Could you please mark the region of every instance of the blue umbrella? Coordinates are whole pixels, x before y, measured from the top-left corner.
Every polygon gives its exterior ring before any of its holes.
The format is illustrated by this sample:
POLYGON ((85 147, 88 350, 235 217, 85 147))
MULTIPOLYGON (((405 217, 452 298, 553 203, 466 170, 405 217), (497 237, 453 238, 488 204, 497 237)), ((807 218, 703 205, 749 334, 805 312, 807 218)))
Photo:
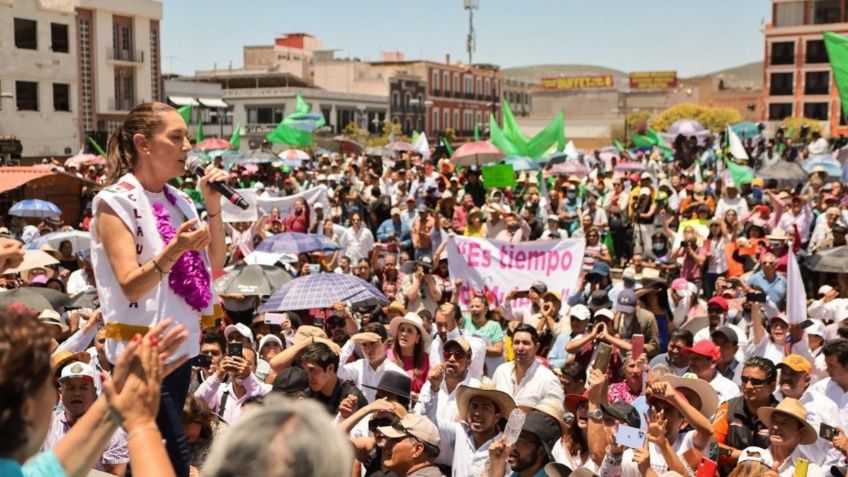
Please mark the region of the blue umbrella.
POLYGON ((541 168, 541 163, 534 161, 530 158, 521 156, 512 156, 505 158, 504 163, 513 165, 513 170, 516 171, 537 170, 541 168))
POLYGON ((739 137, 743 139, 748 138, 752 138, 760 134, 760 130, 758 124, 751 121, 743 121, 731 125, 730 127, 739 137))
POLYGON ((803 169, 809 174, 811 174, 816 170, 820 171, 823 170, 828 176, 835 177, 840 177, 842 174, 842 166, 837 159, 833 158, 831 154, 825 154, 823 155, 813 156, 805 160, 802 165, 803 169))
POLYGON ((356 276, 332 273, 317 273, 294 279, 276 290, 264 305, 259 308, 260 312, 286 311, 330 308, 337 302, 349 302, 355 305, 371 305, 388 303, 388 299, 377 289, 369 283, 356 276))
POLYGON ((58 206, 48 201, 37 199, 29 199, 18 202, 9 209, 9 214, 21 217, 38 218, 60 218, 62 213, 58 206))
POLYGON ((283 232, 272 236, 264 240, 257 246, 255 250, 262 252, 298 254, 311 252, 321 250, 333 250, 339 247, 329 239, 317 234, 309 234, 293 232, 283 232))

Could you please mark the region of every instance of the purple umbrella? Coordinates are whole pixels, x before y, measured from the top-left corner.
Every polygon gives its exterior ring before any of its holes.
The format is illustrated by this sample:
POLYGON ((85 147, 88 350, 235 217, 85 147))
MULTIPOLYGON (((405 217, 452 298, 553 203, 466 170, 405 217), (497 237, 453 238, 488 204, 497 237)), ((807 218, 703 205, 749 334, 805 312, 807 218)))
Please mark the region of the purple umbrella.
POLYGON ((356 276, 333 273, 317 273, 294 279, 276 290, 264 305, 259 308, 259 312, 287 311, 329 308, 338 302, 349 302, 355 305, 371 305, 388 303, 388 299, 377 289, 369 283, 356 276))
POLYGON ((648 170, 647 166, 640 162, 634 161, 626 161, 624 162, 619 162, 615 168, 616 172, 628 173, 633 172, 643 172, 648 170))
POLYGON ((555 164, 550 170, 550 174, 555 175, 564 175, 566 176, 575 175, 579 177, 583 177, 588 176, 589 170, 587 166, 581 163, 574 161, 569 161, 567 162, 555 164))
POLYGON ((321 250, 334 250, 340 247, 327 238, 317 234, 309 234, 293 232, 283 232, 272 236, 262 241, 256 248, 257 251, 275 253, 301 254, 321 250))

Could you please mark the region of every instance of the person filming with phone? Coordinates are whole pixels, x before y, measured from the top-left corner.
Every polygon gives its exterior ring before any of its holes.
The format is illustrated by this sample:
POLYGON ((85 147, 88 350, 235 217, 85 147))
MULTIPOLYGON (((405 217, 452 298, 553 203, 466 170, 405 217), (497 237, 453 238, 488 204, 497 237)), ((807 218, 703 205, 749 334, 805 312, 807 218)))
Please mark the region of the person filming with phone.
POLYGON ((245 346, 240 342, 233 341, 227 344, 227 356, 222 358, 214 373, 201 384, 194 393, 208 408, 220 416, 226 422, 231 425, 237 421, 242 412, 243 404, 251 398, 267 395, 271 391, 272 385, 261 382, 255 375, 257 357, 256 353, 250 346, 245 346))

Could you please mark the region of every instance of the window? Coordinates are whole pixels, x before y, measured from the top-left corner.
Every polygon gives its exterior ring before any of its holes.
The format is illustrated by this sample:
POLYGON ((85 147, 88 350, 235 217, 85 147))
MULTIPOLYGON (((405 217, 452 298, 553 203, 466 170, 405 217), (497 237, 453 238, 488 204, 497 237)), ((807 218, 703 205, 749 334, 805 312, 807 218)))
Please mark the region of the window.
POLYGON ((824 121, 828 120, 828 111, 829 107, 827 102, 818 102, 814 103, 804 103, 803 110, 804 108, 804 116, 811 119, 819 120, 824 121))
POLYGON ((463 114, 463 130, 466 131, 470 131, 473 129, 472 118, 473 113, 470 111, 464 111, 463 114))
POLYGON ((482 113, 478 110, 475 114, 475 124, 472 126, 482 128, 482 113))
POLYGON ((450 77, 449 73, 445 72, 443 76, 443 83, 444 91, 447 92, 450 90, 450 77))
POLYGON ((453 90, 456 95, 457 95, 462 92, 461 91, 460 78, 458 74, 454 74, 453 79, 453 90))
POLYGON ((449 110, 445 110, 443 113, 443 129, 447 129, 451 127, 450 122, 450 114, 449 110))
POLYGON ((809 2, 809 7, 808 22, 812 22, 812 24, 821 24, 838 23, 840 20, 840 0, 813 0, 809 2))
POLYGON ((454 109, 453 114, 453 126, 456 131, 462 130, 461 129, 459 111, 454 109))
POLYGON ((791 65, 795 63, 795 42, 775 42, 771 44, 771 56, 770 65, 791 65))
POLYGON ((774 26, 779 27, 796 26, 803 25, 804 19, 804 1, 796 1, 792 2, 778 3, 774 5, 774 26))
POLYGON ((70 88, 68 84, 53 83, 53 107, 55 111, 71 111, 70 104, 70 88))
POLYGON ((438 71, 434 70, 432 74, 433 90, 435 92, 439 91, 440 87, 440 75, 438 71))
POLYGON ((408 92, 404 94, 404 97, 403 108, 406 109, 410 107, 410 102, 411 96, 408 92))
POLYGON ((399 94, 397 91, 393 91, 395 92, 392 92, 392 105, 394 109, 396 109, 400 106, 399 101, 399 94))
POLYGON ((258 106, 256 107, 248 107, 246 111, 247 112, 248 124, 277 124, 283 120, 284 107, 280 106, 258 106))
POLYGON ((438 108, 434 108, 433 111, 433 117, 432 122, 433 122, 432 126, 433 132, 439 131, 440 129, 440 112, 438 108))
POLYGON ((464 91, 466 95, 472 95, 474 92, 473 88, 472 79, 470 76, 465 76, 464 79, 464 91))
POLYGON ((811 95, 815 94, 824 95, 828 94, 830 89, 830 76, 828 71, 824 71, 820 72, 805 72, 804 94, 811 95))
POLYGON ((17 109, 20 111, 39 111, 38 96, 38 82, 16 81, 16 97, 17 109))
POLYGON ((483 94, 482 85, 482 81, 480 78, 476 78, 476 95, 480 98, 483 94))
POLYGON ((37 22, 33 20, 14 18, 14 33, 15 47, 22 49, 26 49, 37 50, 37 22))
POLYGON ((769 95, 793 95, 793 73, 773 73, 770 75, 769 88, 769 95))
POLYGON ((68 25, 65 24, 51 23, 51 48, 53 52, 65 53, 69 53, 69 42, 68 25))
POLYGON ((483 89, 482 94, 483 95, 487 97, 491 95, 490 82, 488 78, 487 77, 484 81, 484 85, 483 89))
POLYGON ((824 63, 828 63, 828 55, 823 40, 810 40, 806 42, 806 48, 805 63, 809 64, 824 63))
POLYGON ((768 120, 776 120, 780 121, 788 117, 792 117, 792 103, 770 103, 768 106, 768 120))

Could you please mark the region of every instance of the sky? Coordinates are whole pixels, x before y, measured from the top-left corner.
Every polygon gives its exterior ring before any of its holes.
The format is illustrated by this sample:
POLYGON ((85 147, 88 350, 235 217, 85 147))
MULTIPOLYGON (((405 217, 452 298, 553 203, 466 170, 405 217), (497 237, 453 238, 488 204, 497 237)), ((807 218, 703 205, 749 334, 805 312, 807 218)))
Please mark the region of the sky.
MULTIPOLYGON (((476 49, 472 61, 509 67, 539 64, 587 64, 609 67, 624 71, 675 70, 684 78, 763 60, 764 42, 760 27, 770 21, 771 0, 479 0, 479 9, 475 11, 476 49)), ((242 66, 242 46, 272 44, 275 37, 288 32, 306 32, 323 41, 325 49, 337 49, 336 56, 378 61, 381 51, 402 51, 407 59, 445 60, 445 55, 467 62, 466 43, 468 16, 461 0, 162 0, 164 7, 162 30, 163 72, 190 75, 199 70, 242 66)))

